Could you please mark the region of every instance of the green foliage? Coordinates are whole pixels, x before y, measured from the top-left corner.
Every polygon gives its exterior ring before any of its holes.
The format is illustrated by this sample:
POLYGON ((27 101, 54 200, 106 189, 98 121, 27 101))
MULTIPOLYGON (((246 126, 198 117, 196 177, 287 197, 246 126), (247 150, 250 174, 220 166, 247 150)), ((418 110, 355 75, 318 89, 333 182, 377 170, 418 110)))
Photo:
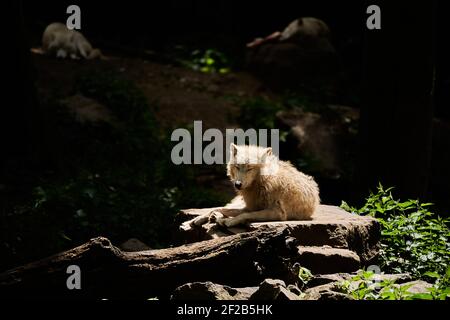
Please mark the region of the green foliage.
POLYGON ((360 270, 358 271, 357 275, 348 280, 343 281, 338 284, 338 290, 353 297, 355 300, 444 300, 450 298, 450 288, 449 284, 450 276, 450 268, 448 268, 444 276, 431 287, 426 290, 429 292, 421 293, 415 293, 408 291, 413 284, 397 284, 393 281, 389 280, 377 281, 373 280, 374 273, 370 271, 360 270))
POLYGON ((343 202, 341 207, 346 210, 357 214, 374 216, 381 223, 381 237, 380 266, 385 273, 409 273, 417 278, 427 279, 431 273, 443 276, 448 268, 450 260, 450 232, 449 228, 450 220, 442 218, 429 211, 430 203, 421 203, 416 200, 400 201, 394 199, 391 192, 392 188, 385 189, 379 184, 377 193, 371 193, 365 205, 358 209, 354 208, 343 202))
POLYGON ((308 284, 307 283, 313 278, 313 275, 310 270, 304 267, 300 267, 298 276, 302 284, 300 289, 301 289, 308 284))
POLYGON ((186 59, 179 59, 178 61, 183 65, 191 69, 205 73, 215 73, 224 74, 229 72, 231 67, 230 61, 226 55, 218 50, 212 48, 204 50, 198 49, 191 52, 189 57, 186 59))
POLYGON ((342 282, 339 286, 342 292, 349 294, 355 299, 372 300, 376 299, 387 300, 413 300, 417 299, 436 300, 442 300, 450 298, 450 234, 449 227, 450 219, 444 219, 429 211, 430 203, 421 203, 417 200, 411 200, 405 201, 395 200, 391 192, 392 188, 385 188, 380 184, 376 193, 371 193, 364 206, 358 209, 350 206, 343 201, 341 207, 346 210, 355 214, 368 215, 375 217, 381 223, 381 237, 380 266, 385 273, 409 273, 415 278, 434 282, 433 286, 427 289, 426 293, 412 293, 408 291, 411 285, 399 285, 392 281, 386 281, 377 282, 372 279, 373 273, 368 271, 360 270, 357 275, 350 280, 342 282))
POLYGON ((348 294, 357 300, 376 300, 386 298, 389 300, 401 300, 407 293, 407 288, 394 286, 394 282, 386 280, 379 282, 371 280, 374 274, 372 271, 359 270, 356 276, 353 277, 349 280, 345 280, 338 285, 338 289, 344 293, 348 294), (384 292, 390 292, 394 295, 384 296, 384 292))

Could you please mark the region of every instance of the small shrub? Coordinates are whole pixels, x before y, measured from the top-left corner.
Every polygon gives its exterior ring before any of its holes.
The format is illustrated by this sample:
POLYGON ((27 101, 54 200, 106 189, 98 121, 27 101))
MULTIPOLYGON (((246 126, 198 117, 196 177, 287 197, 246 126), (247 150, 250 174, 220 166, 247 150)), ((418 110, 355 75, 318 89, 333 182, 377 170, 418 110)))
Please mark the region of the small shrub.
POLYGON ((202 50, 198 49, 191 52, 188 58, 177 59, 181 64, 191 69, 205 73, 215 73, 224 74, 230 72, 231 65, 230 61, 227 56, 223 53, 215 49, 210 49, 202 50))
POLYGON ((310 270, 304 267, 300 267, 298 276, 301 283, 301 288, 299 289, 303 289, 307 284, 313 277, 313 275, 310 270))
POLYGON ((343 201, 341 208, 356 214, 375 216, 381 225, 381 235, 380 266, 385 273, 409 273, 416 278, 429 279, 431 274, 444 276, 449 265, 450 259, 450 232, 449 227, 450 219, 444 219, 429 211, 430 203, 421 203, 417 200, 409 200, 405 201, 395 200, 391 192, 392 188, 384 189, 380 183, 377 193, 371 193, 365 205, 358 209, 350 206, 343 201))

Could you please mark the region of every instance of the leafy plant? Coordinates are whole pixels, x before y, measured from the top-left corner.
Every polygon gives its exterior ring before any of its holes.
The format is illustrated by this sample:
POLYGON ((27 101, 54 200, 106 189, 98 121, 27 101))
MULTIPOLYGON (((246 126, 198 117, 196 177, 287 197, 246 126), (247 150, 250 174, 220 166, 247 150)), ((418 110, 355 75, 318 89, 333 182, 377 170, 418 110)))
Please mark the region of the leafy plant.
POLYGON ((428 293, 415 294, 412 298, 416 299, 437 300, 444 300, 450 298, 450 267, 448 267, 444 276, 442 276, 434 272, 427 272, 426 275, 427 277, 435 279, 435 283, 434 286, 428 289, 428 293))
POLYGON ((310 270, 304 267, 300 267, 299 270, 298 276, 302 284, 302 288, 307 285, 307 284, 313 277, 313 275, 310 270))
POLYGON ((337 289, 344 293, 348 294, 357 300, 375 300, 382 299, 382 292, 393 289, 395 293, 394 296, 395 300, 400 300, 403 296, 407 289, 399 289, 392 286, 394 282, 385 280, 386 281, 378 282, 372 280, 374 273, 371 271, 359 270, 356 276, 353 277, 349 280, 345 280, 338 284, 338 288, 337 289))
POLYGON ((224 74, 229 72, 231 63, 227 56, 223 53, 215 49, 211 49, 202 50, 198 49, 191 52, 190 56, 186 59, 179 59, 179 62, 183 65, 196 71, 207 73, 215 73, 224 74))
POLYGON ((344 280, 337 285, 337 290, 349 295, 356 300, 444 300, 450 298, 450 288, 448 283, 450 272, 450 267, 443 278, 433 286, 427 289, 428 292, 422 293, 415 293, 408 291, 413 285, 413 283, 401 284, 396 284, 394 280, 375 281, 373 272, 371 271, 359 270, 356 276, 354 276, 349 280, 344 280))
POLYGON ((380 183, 377 193, 371 193, 365 205, 358 209, 350 206, 346 203, 342 202, 341 208, 356 214, 375 216, 381 225, 381 240, 380 261, 382 270, 389 273, 409 273, 416 278, 429 279, 431 274, 443 277, 449 265, 450 259, 450 232, 449 227, 450 219, 444 219, 429 211, 430 203, 421 203, 417 200, 409 200, 405 201, 395 200, 391 192, 392 188, 385 189, 380 183))

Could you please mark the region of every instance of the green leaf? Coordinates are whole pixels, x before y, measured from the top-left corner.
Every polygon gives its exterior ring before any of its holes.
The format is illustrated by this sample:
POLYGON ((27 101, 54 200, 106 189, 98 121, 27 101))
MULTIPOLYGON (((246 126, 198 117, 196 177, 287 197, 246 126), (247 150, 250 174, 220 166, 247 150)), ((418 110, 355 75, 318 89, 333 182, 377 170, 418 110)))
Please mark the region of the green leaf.
POLYGON ((408 299, 415 300, 433 300, 433 297, 431 293, 420 293, 416 294, 413 294, 408 296, 408 299))
POLYGON ((438 273, 429 271, 430 272, 426 272, 422 275, 427 276, 433 278, 440 278, 440 275, 438 273))
POLYGON ((342 201, 341 207, 347 211, 359 214, 373 216, 378 220, 381 226, 381 239, 380 264, 386 273, 406 272, 418 279, 427 278, 440 279, 439 275, 445 274, 450 263, 450 228, 450 219, 444 219, 435 214, 428 209, 431 204, 427 203, 422 204, 417 200, 395 201, 390 191, 392 188, 384 189, 380 182, 377 193, 370 193, 365 205, 359 208, 354 208, 346 202, 342 201))

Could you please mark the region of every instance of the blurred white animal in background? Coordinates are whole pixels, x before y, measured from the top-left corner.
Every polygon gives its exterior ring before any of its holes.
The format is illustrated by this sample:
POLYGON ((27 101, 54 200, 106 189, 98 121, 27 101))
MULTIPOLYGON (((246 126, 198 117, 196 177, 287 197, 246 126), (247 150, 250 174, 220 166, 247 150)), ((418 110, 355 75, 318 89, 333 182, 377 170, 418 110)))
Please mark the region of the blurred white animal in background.
POLYGON ((89 59, 102 58, 102 52, 98 49, 94 49, 87 39, 78 31, 68 29, 65 24, 56 22, 57 23, 52 23, 47 26, 43 34, 42 41, 42 49, 44 53, 58 58, 85 59, 89 59))
POLYGON ((328 39, 330 36, 330 32, 329 28, 325 22, 319 19, 312 17, 300 17, 289 24, 282 32, 278 31, 274 32, 266 37, 262 38, 257 38, 247 44, 247 48, 254 48, 268 42, 285 42, 300 43, 303 41, 314 41, 318 39, 328 39))

